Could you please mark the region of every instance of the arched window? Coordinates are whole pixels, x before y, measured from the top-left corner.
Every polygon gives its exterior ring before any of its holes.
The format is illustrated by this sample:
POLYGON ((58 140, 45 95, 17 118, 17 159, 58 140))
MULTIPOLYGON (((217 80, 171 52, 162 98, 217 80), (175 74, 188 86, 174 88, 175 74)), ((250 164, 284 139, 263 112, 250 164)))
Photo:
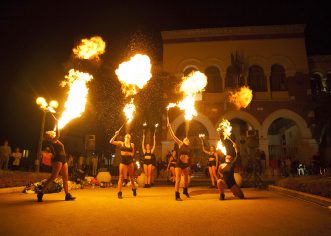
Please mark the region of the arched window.
POLYGON ((226 74, 225 83, 225 87, 228 88, 235 88, 238 83, 237 80, 237 78, 235 70, 233 66, 229 66, 227 69, 226 74))
POLYGON ((329 92, 330 94, 331 90, 331 72, 328 72, 326 78, 326 80, 327 92, 329 92))
POLYGON ((270 84, 271 90, 272 91, 283 91, 287 90, 286 81, 286 76, 284 67, 278 64, 275 64, 271 66, 270 84))
POLYGON ((191 66, 189 67, 188 67, 184 70, 183 74, 185 75, 183 76, 187 76, 192 72, 197 70, 195 67, 191 66))
POLYGON ((222 80, 220 74, 220 72, 218 68, 214 66, 209 66, 211 67, 206 68, 205 73, 208 79, 208 81, 206 91, 207 92, 213 93, 214 92, 221 92, 222 90, 222 80))
POLYGON ((322 88, 322 77, 320 73, 316 72, 312 74, 311 79, 311 90, 313 95, 319 94, 321 92, 322 88))
POLYGON ((265 77, 264 73, 263 68, 257 65, 254 65, 249 67, 248 82, 249 87, 254 91, 261 92, 261 91, 265 91, 267 90, 266 85, 265 77))

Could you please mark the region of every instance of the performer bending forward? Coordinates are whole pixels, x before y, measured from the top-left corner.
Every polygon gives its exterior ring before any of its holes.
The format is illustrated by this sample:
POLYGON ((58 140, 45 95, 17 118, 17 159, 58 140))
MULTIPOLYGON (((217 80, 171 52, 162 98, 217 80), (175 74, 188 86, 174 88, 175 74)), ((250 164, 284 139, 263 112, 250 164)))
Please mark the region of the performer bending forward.
POLYGON ((146 144, 146 147, 145 144, 145 131, 143 131, 142 148, 144 156, 144 162, 143 166, 145 175, 145 184, 144 188, 150 188, 151 186, 152 169, 152 165, 154 161, 155 157, 154 153, 155 147, 155 139, 156 139, 155 134, 154 132, 153 141, 153 146, 151 150, 150 144, 146 144))
POLYGON ((168 123, 167 125, 169 129, 171 135, 174 140, 179 146, 179 157, 176 164, 175 171, 176 176, 175 189, 175 199, 178 201, 183 201, 180 197, 179 189, 181 177, 181 176, 183 172, 184 178, 184 185, 183 194, 185 194, 188 198, 190 197, 188 193, 188 178, 189 170, 188 168, 190 164, 190 156, 189 158, 190 151, 189 147, 190 143, 189 139, 186 136, 182 141, 176 137, 174 133, 168 119, 168 123))
POLYGON ((60 133, 59 129, 58 128, 58 122, 56 125, 56 131, 47 131, 45 135, 45 140, 51 143, 49 145, 54 156, 53 155, 52 162, 52 171, 51 176, 42 187, 42 188, 37 194, 38 202, 42 202, 43 196, 45 191, 50 183, 54 181, 58 176, 60 172, 61 170, 61 172, 65 194, 65 200, 68 201, 75 200, 75 196, 74 198, 69 192, 68 187, 68 167, 64 145, 59 141, 60 133))
POLYGON ((220 194, 220 200, 224 200, 225 199, 224 190, 227 188, 229 188, 235 196, 243 200, 244 196, 244 195, 242 191, 238 185, 236 183, 234 176, 234 170, 236 163, 238 159, 238 153, 236 144, 233 144, 234 149, 236 154, 235 158, 232 161, 232 156, 228 155, 226 155, 225 159, 225 163, 222 163, 219 167, 219 172, 222 177, 222 178, 218 180, 218 187, 220 194))
POLYGON ((211 188, 215 188, 215 182, 217 182, 217 176, 218 160, 218 156, 215 150, 215 147, 211 145, 210 147, 210 151, 206 151, 205 147, 204 146, 203 140, 201 137, 202 148, 203 152, 209 155, 208 164, 209 173, 211 180, 212 184, 211 188))
POLYGON ((119 170, 118 191, 118 198, 122 200, 122 186, 123 180, 127 177, 127 173, 129 173, 129 176, 131 181, 133 196, 136 196, 136 189, 134 181, 134 167, 133 163, 134 151, 134 145, 131 141, 131 135, 127 133, 124 137, 124 142, 120 141, 115 141, 116 137, 119 135, 119 131, 116 131, 114 136, 108 141, 112 144, 120 147, 121 155, 121 161, 119 166, 119 170))

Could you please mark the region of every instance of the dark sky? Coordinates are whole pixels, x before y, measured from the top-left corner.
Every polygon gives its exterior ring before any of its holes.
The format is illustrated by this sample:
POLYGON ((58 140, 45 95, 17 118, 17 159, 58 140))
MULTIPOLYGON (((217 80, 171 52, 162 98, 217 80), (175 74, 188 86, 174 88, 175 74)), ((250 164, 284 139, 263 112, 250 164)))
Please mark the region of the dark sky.
POLYGON ((0 76, 1 80, 0 89, 0 142, 8 138, 13 146, 29 147, 34 148, 37 142, 41 115, 35 103, 35 99, 39 94, 49 99, 54 98, 61 101, 65 98, 64 91, 58 85, 66 73, 69 65, 73 64, 71 50, 80 39, 97 35, 102 36, 107 44, 107 52, 103 62, 113 66, 118 65, 127 54, 132 35, 139 31, 146 35, 153 49, 152 56, 155 62, 160 62, 162 58, 161 30, 184 29, 210 27, 218 27, 302 23, 307 24, 306 31, 307 53, 311 55, 318 54, 331 54, 331 20, 330 11, 326 4, 318 1, 220 1, 119 1, 115 4, 107 3, 116 1, 68 1, 63 2, 59 1, 10 1, 0 3, 1 33, 0 46, 1 51, 0 76))

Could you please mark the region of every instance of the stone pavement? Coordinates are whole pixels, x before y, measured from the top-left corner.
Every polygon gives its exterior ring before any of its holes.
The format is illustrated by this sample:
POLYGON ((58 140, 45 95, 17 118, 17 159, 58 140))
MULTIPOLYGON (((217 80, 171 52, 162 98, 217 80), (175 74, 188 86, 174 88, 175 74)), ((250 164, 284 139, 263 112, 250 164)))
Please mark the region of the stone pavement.
POLYGON ((190 188, 191 198, 187 199, 183 196, 184 202, 175 202, 173 187, 156 187, 149 189, 138 189, 138 197, 133 197, 130 188, 124 187, 123 192, 124 200, 117 199, 117 188, 102 189, 98 188, 92 189, 76 190, 72 192, 78 199, 73 202, 63 202, 64 192, 45 195, 43 203, 37 203, 34 194, 13 193, 9 194, 0 194, 0 235, 99 235, 195 235, 320 235, 331 235, 331 210, 317 205, 292 198, 276 193, 263 190, 243 189, 247 199, 243 200, 235 199, 230 192, 226 192, 226 201, 219 201, 217 190, 200 187, 190 188))

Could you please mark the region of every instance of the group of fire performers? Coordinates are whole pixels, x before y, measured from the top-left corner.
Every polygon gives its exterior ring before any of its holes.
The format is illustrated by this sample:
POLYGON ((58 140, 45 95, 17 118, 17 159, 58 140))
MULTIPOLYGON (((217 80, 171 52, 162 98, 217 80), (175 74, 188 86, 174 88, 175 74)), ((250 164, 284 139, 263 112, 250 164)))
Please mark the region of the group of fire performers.
MULTIPOLYGON (((183 80, 180 86, 180 90, 183 94, 183 100, 176 103, 170 103, 167 107, 167 126, 171 136, 179 148, 178 157, 174 154, 168 163, 173 175, 172 179, 175 184, 175 200, 182 201, 179 191, 180 182, 183 174, 184 184, 183 194, 190 198, 188 190, 188 181, 190 161, 190 141, 187 137, 188 132, 189 122, 193 117, 198 115, 194 105, 196 100, 196 96, 203 91, 207 84, 207 76, 199 71, 193 71, 188 76, 183 76, 183 80), (187 124, 186 136, 182 141, 177 137, 171 127, 168 116, 169 109, 175 107, 184 111, 187 124)), ((110 140, 110 144, 117 146, 120 150, 120 158, 118 186, 118 198, 122 199, 122 188, 124 179, 129 175, 131 183, 133 196, 137 196, 137 190, 134 179, 134 167, 133 160, 135 149, 130 133, 126 133, 123 141, 116 140, 123 126, 131 122, 135 111, 134 99, 136 94, 145 86, 152 77, 151 69, 152 65, 150 59, 147 55, 137 54, 126 61, 120 64, 115 72, 122 86, 122 92, 125 96, 125 99, 130 100, 125 106, 123 111, 127 119, 126 121, 110 140)), ((52 163, 52 173, 50 178, 42 186, 38 187, 37 192, 38 201, 42 202, 44 194, 51 182, 55 180, 61 171, 65 193, 65 200, 70 201, 76 199, 69 193, 68 186, 68 167, 64 145, 59 140, 60 130, 73 119, 81 116, 85 109, 88 92, 87 84, 94 78, 89 73, 81 72, 77 70, 71 69, 65 80, 61 82, 61 87, 69 87, 68 98, 65 103, 65 107, 59 120, 53 115, 57 123, 56 128, 52 131, 47 131, 44 137, 51 149, 54 156, 52 163)), ((236 183, 234 177, 234 170, 238 157, 237 145, 232 142, 235 153, 234 157, 222 151, 225 156, 225 163, 220 164, 218 169, 218 157, 215 147, 211 146, 209 151, 206 151, 202 140, 202 149, 209 157, 209 170, 213 187, 217 184, 220 194, 220 200, 225 200, 224 190, 228 187, 237 198, 244 198, 244 194, 236 183), (219 173, 222 178, 217 178, 219 173)), ((73 51, 76 57, 81 60, 95 60, 99 61, 99 56, 105 52, 106 45, 101 37, 97 36, 90 39, 83 39, 80 44, 73 51)), ((149 188, 152 183, 153 164, 156 160, 154 153, 155 145, 155 131, 153 138, 154 142, 152 147, 148 144, 145 145, 145 133, 143 133, 142 148, 144 159, 145 188, 149 188)), ((235 104, 236 108, 247 107, 252 98, 252 92, 249 88, 244 86, 237 92, 231 91, 229 94, 229 102, 235 104)), ((54 106, 50 106, 44 99, 37 98, 37 103, 45 110, 55 113, 54 106)), ((224 138, 229 137, 230 133, 224 128, 224 138)))

